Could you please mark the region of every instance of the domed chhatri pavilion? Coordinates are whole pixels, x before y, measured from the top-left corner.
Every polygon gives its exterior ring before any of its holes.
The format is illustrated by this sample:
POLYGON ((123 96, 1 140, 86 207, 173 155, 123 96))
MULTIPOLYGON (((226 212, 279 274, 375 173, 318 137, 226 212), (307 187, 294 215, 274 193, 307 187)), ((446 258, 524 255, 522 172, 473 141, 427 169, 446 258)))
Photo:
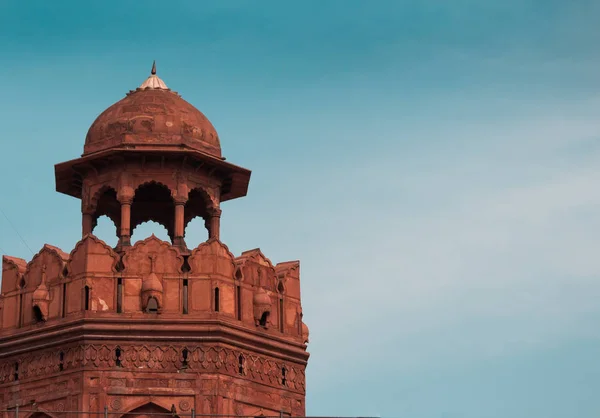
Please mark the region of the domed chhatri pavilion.
POLYGON ((174 416, 226 415, 235 416, 303 416, 305 412, 305 368, 307 364, 308 329, 302 320, 298 261, 273 264, 259 249, 249 250, 236 258, 219 239, 221 202, 246 196, 251 171, 224 161, 217 132, 206 116, 165 86, 153 67, 151 75, 141 86, 103 112, 88 129, 82 157, 55 166, 57 191, 81 199, 82 238, 69 254, 47 244, 29 261, 3 255, 0 303, 0 416, 43 417, 143 417, 162 412, 174 416), (149 219, 165 226, 172 242, 164 242, 154 236, 131 244, 131 230, 149 219), (185 243, 186 225, 196 217, 204 218, 209 240, 191 249, 185 243), (119 241, 114 249, 92 234, 100 216, 107 216, 115 223, 119 241))

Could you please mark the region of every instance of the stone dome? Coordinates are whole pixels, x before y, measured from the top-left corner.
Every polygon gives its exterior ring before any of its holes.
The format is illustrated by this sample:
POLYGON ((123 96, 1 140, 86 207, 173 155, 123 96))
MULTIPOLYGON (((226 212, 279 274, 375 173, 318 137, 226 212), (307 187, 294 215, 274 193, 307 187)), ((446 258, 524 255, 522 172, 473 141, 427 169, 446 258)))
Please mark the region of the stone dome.
POLYGON ((221 151, 219 137, 214 127, 204 114, 167 87, 165 83, 156 75, 156 69, 153 65, 152 73, 140 87, 129 92, 126 97, 112 105, 99 115, 89 129, 85 140, 84 155, 114 148, 125 148, 135 150, 172 148, 197 150, 221 158, 221 151))

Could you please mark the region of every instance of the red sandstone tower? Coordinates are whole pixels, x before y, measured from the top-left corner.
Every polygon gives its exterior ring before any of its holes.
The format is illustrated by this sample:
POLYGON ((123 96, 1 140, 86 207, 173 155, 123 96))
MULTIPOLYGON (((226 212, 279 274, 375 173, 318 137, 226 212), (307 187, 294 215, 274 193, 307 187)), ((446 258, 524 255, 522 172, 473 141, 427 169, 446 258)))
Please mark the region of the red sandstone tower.
POLYGON ((111 417, 145 417, 148 413, 175 412, 176 416, 223 414, 235 416, 303 416, 305 412, 305 369, 307 362, 308 329, 302 320, 298 261, 273 264, 256 248, 235 258, 219 238, 221 202, 245 196, 251 172, 224 161, 217 133, 207 117, 166 86, 153 69, 151 75, 141 86, 103 112, 89 128, 82 157, 55 166, 57 191, 81 199, 83 237, 69 254, 47 244, 29 262, 15 257, 3 256, 0 304, 0 408, 2 416, 14 417, 18 407, 20 417, 100 417, 106 410, 111 417), (131 230, 147 220, 157 221, 167 229, 172 242, 163 242, 154 236, 131 244, 131 230), (97 219, 105 214, 115 223, 120 241, 114 249, 92 234, 97 219), (209 238, 195 249, 185 246, 186 224, 199 215, 204 219, 209 238))

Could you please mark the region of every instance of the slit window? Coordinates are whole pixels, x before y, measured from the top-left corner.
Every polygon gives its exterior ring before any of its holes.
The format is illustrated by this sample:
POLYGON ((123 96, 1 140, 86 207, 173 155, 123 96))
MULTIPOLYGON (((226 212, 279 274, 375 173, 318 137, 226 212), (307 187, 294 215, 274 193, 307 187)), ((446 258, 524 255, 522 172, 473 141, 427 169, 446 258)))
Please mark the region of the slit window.
POLYGON ((90 290, 89 286, 86 285, 84 288, 84 310, 89 310, 90 306, 90 290))
POLYGON ((238 358, 238 372, 239 374, 243 374, 244 372, 244 359, 243 355, 240 354, 238 358))
POLYGON ((61 351, 59 354, 59 371, 63 371, 64 369, 64 352, 61 351))
POLYGON ((236 287, 236 305, 237 315, 237 319, 240 320, 242 319, 242 315, 241 298, 241 288, 238 284, 236 287))
POLYGON ((220 304, 219 289, 217 286, 214 290, 214 308, 215 312, 219 312, 220 310, 220 304))
POLYGON ((279 328, 280 332, 284 332, 284 309, 283 298, 280 298, 279 301, 279 328))
POLYGON ((122 278, 118 278, 117 281, 117 313, 122 313, 123 292, 123 285, 122 278))
POLYGON ((115 350, 115 364, 117 367, 121 367, 121 357, 122 353, 120 348, 118 346, 115 350))
POLYGON ((19 380, 19 364, 17 361, 14 366, 14 380, 17 381, 19 380))
POLYGON ((63 318, 66 317, 66 310, 67 306, 66 301, 66 283, 63 283, 62 286, 62 316, 63 318))
POLYGON ((286 375, 286 368, 284 367, 282 367, 281 371, 282 375, 282 379, 281 381, 283 386, 286 386, 287 382, 286 375))
POLYGON ((182 368, 187 368, 188 366, 188 361, 189 353, 188 349, 184 348, 182 351, 182 368))
POLYGON ((22 326, 23 306, 23 295, 22 292, 19 296, 19 314, 18 323, 18 327, 20 327, 22 326))
POLYGON ((183 307, 183 314, 188 314, 188 279, 184 279, 183 282, 183 293, 182 297, 183 297, 182 303, 183 307))

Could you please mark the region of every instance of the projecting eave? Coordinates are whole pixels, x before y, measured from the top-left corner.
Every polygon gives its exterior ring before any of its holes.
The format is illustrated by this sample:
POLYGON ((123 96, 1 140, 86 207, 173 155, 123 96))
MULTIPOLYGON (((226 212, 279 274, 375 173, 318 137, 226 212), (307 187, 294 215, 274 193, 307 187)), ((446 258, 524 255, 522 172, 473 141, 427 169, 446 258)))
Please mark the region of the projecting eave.
POLYGON ((201 168, 210 170, 212 175, 222 178, 223 184, 221 192, 221 202, 245 196, 247 193, 251 171, 227 162, 223 159, 197 150, 181 149, 174 149, 170 147, 154 147, 150 149, 133 149, 125 147, 120 147, 85 155, 80 158, 60 163, 55 165, 56 190, 61 193, 69 195, 80 199, 82 195, 83 178, 88 171, 97 171, 104 166, 129 159, 146 159, 177 160, 184 164, 188 164, 197 169, 201 168))

